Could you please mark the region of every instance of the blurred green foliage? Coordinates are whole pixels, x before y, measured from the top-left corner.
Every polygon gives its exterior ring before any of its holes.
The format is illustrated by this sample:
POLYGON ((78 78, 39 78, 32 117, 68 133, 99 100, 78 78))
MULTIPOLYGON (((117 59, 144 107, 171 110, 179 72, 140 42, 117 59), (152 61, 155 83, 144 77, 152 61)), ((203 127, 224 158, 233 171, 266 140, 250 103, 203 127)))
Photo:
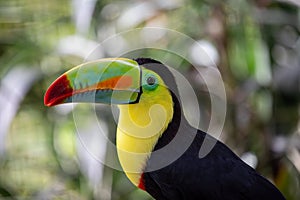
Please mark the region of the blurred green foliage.
MULTIPOLYGON (((224 79, 228 99, 227 116, 223 134, 221 139, 240 155, 251 151, 258 159, 257 170, 275 183, 288 199, 300 199, 299 183, 300 157, 300 141, 299 137, 300 115, 300 42, 299 38, 300 24, 300 14, 299 3, 291 1, 253 0, 249 1, 223 0, 204 1, 192 0, 145 1, 141 0, 115 1, 54 0, 50 1, 0 0, 0 110, 0 199, 152 199, 149 195, 135 188, 121 172, 99 164, 99 170, 90 170, 88 163, 93 161, 87 160, 78 137, 71 107, 46 108, 43 104, 43 95, 50 83, 65 70, 83 62, 87 55, 100 42, 116 33, 138 27, 157 26, 176 30, 189 36, 196 40, 206 40, 218 51, 217 65, 224 79)), ((96 112, 99 119, 107 125, 107 137, 114 143, 115 122, 109 108, 97 107, 96 112)), ((181 61, 180 69, 191 81, 200 98, 209 99, 208 95, 196 87, 199 83, 194 79, 195 73, 189 63, 175 57, 175 61, 181 61)), ((144 53, 153 57, 160 56, 161 52, 141 51, 137 53, 128 52, 128 55, 140 55, 144 53)), ((74 109, 84 117, 95 108, 83 108, 79 106, 74 109)), ((111 47, 104 47, 99 55, 106 57, 110 55, 111 47)), ((203 100, 200 109, 208 110, 209 101, 203 100)), ((83 128, 91 126, 87 117, 83 122, 83 128)), ((108 150, 106 157, 111 156, 108 150)), ((165 41, 171 45, 173 41, 165 41)), ((98 164, 90 164, 95 168, 98 164)), ((208 121, 203 117, 203 123, 208 121)))

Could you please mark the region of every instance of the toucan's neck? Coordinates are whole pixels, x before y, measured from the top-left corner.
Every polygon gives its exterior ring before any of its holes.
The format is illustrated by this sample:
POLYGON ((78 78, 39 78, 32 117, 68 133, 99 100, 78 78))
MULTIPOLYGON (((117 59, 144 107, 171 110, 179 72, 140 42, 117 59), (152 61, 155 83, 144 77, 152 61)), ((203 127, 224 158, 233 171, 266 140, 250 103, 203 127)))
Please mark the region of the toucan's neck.
POLYGON ((168 126, 164 132, 158 140, 153 150, 157 150, 164 147, 165 146, 170 142, 172 141, 172 140, 176 135, 178 131, 179 127, 181 123, 186 123, 186 119, 185 118, 183 114, 182 116, 183 111, 182 110, 181 104, 177 97, 174 93, 171 93, 172 97, 173 105, 173 115, 172 119, 168 125, 168 126))

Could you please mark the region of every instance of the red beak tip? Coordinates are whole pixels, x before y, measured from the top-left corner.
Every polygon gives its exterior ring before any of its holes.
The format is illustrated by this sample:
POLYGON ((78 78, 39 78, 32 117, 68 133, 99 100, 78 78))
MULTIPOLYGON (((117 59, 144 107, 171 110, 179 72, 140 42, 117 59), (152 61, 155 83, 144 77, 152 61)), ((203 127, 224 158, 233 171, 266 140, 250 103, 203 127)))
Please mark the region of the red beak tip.
POLYGON ((49 107, 53 106, 53 99, 49 98, 49 91, 48 89, 44 97, 44 105, 49 107))
POLYGON ((62 102, 63 102, 64 99, 68 97, 73 93, 73 89, 70 87, 70 83, 66 76, 67 75, 64 75, 60 77, 51 84, 45 94, 44 99, 44 104, 49 107, 54 106, 62 102))
POLYGON ((53 105, 51 103, 44 101, 44 105, 48 107, 51 107, 53 105))

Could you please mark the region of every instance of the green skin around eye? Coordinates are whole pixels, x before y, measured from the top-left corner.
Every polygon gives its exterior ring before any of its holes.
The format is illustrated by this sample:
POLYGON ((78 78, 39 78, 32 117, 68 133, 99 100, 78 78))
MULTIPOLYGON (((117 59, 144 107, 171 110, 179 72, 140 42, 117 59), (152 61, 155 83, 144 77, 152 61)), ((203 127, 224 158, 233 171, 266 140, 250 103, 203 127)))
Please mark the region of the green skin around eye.
POLYGON ((143 79, 143 88, 147 90, 151 90, 149 91, 156 89, 158 85, 158 81, 157 77, 153 74, 149 74, 151 73, 147 74, 146 74, 143 79), (147 82, 148 78, 151 78, 155 80, 153 84, 150 84, 147 82))

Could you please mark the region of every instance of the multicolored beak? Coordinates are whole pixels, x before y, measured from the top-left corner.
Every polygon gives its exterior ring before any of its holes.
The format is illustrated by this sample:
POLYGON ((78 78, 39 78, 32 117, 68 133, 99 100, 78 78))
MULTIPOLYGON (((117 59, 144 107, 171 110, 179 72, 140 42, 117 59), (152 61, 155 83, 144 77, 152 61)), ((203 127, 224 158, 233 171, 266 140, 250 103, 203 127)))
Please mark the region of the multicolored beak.
POLYGON ((63 74, 52 83, 46 92, 44 99, 44 104, 48 106, 53 106, 59 104, 73 102, 88 102, 112 104, 129 104, 138 102, 141 91, 140 87, 141 81, 141 70, 137 62, 133 60, 125 58, 109 58, 85 63, 75 67, 63 74))

